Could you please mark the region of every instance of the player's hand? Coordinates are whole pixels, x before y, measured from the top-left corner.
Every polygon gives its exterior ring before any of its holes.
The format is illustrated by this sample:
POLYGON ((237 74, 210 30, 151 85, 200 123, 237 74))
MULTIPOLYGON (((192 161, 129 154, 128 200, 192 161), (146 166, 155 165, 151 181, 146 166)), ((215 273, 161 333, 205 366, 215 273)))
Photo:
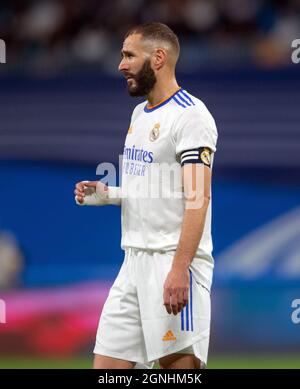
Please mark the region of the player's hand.
POLYGON ((99 181, 81 181, 76 184, 74 192, 76 201, 80 204, 83 204, 85 196, 97 192, 100 196, 104 194, 108 189, 106 185, 99 181))
POLYGON ((189 282, 189 269, 183 269, 179 267, 177 268, 172 268, 169 273, 164 284, 164 292, 163 296, 164 304, 168 314, 172 314, 176 315, 186 306, 188 302, 189 282))

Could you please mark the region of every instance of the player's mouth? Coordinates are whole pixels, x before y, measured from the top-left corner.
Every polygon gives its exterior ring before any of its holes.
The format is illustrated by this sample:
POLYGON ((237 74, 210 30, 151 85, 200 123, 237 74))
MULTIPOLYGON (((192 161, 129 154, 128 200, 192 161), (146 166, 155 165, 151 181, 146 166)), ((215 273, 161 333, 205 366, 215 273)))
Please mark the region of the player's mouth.
POLYGON ((127 81, 134 80, 134 78, 130 75, 129 75, 125 76, 125 77, 127 81))

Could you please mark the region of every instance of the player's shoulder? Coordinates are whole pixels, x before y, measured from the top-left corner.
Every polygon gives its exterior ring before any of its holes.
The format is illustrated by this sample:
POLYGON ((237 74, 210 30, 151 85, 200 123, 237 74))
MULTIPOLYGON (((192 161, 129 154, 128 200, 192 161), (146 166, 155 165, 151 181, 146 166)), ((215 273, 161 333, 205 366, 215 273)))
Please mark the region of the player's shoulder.
POLYGON ((203 101, 197 97, 193 95, 186 90, 182 88, 177 91, 178 92, 174 95, 173 102, 173 106, 177 109, 179 113, 195 114, 200 113, 205 114, 209 113, 208 109, 203 101))
POLYGON ((186 119, 187 120, 199 118, 202 121, 206 121, 215 126, 215 122, 213 117, 211 113, 204 102, 199 98, 193 95, 186 90, 182 88, 174 95, 173 104, 173 108, 177 113, 177 118, 182 120, 186 119))

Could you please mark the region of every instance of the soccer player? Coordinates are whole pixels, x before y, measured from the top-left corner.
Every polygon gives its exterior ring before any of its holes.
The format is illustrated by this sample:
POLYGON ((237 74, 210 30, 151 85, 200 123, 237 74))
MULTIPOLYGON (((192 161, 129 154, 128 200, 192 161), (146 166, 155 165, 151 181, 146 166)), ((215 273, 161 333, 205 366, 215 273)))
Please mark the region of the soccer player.
POLYGON ((75 194, 77 204, 86 205, 120 204, 122 208, 122 247, 125 251, 124 261, 103 308, 99 324, 95 348, 94 367, 107 369, 116 368, 133 368, 138 364, 148 364, 158 360, 161 368, 200 368, 206 365, 208 352, 210 328, 210 292, 213 269, 211 226, 211 172, 214 153, 216 149, 217 133, 215 121, 202 101, 195 97, 178 85, 175 75, 175 68, 180 49, 177 37, 169 27, 161 23, 151 22, 134 27, 126 34, 121 53, 122 57, 119 67, 127 81, 130 96, 146 96, 147 101, 136 106, 133 112, 124 148, 122 172, 122 183, 121 187, 107 186, 97 181, 83 181, 76 184, 75 194), (171 179, 166 179, 170 165, 173 173, 171 179))

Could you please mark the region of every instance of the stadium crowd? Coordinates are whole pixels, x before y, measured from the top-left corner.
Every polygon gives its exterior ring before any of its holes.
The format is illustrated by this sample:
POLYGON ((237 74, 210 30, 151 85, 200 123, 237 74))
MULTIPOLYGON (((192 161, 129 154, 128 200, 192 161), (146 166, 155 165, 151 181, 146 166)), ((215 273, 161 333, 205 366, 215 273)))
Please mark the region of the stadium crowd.
POLYGON ((7 43, 8 61, 10 68, 15 66, 32 69, 41 68, 59 70, 69 66, 100 65, 104 71, 109 71, 119 54, 120 46, 124 32, 133 25, 147 21, 157 20, 168 24, 180 36, 183 52, 180 68, 187 70, 194 66, 218 64, 232 64, 254 63, 266 66, 275 66, 287 63, 290 59, 291 41, 300 37, 300 0, 184 0, 112 0, 108 1, 90 0, 8 0, 2 0, 0 8, 0 37, 7 43))

